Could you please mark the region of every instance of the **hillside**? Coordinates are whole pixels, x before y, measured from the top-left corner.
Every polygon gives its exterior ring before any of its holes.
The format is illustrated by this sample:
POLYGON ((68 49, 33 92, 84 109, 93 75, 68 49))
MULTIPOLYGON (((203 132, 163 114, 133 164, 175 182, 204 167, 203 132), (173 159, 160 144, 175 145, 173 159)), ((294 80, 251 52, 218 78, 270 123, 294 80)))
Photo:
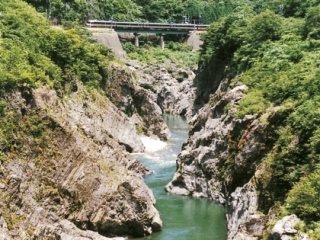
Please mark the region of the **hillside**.
POLYGON ((135 114, 135 121, 119 109, 123 99, 122 90, 129 89, 132 96, 137 95, 147 107, 155 105, 151 98, 137 86, 133 74, 122 63, 115 60, 109 49, 93 42, 89 34, 81 29, 64 30, 60 29, 51 29, 46 19, 25 3, 19 0, 0 2, 0 48, 1 52, 0 69, 0 194, 0 239, 108 239, 115 236, 143 236, 162 229, 162 223, 158 211, 154 208, 155 200, 152 193, 142 180, 146 170, 139 162, 129 159, 128 152, 143 152, 145 148, 138 133, 158 134, 165 139, 169 134, 157 108, 141 109, 140 103, 130 104, 130 108, 135 114), (123 85, 114 86, 112 82, 121 81, 123 85), (148 112, 148 116, 144 118, 143 112, 148 112))
POLYGON ((309 233, 311 239, 319 239, 320 208, 319 197, 319 120, 320 40, 319 3, 307 1, 306 5, 297 7, 286 17, 269 10, 258 13, 248 6, 244 6, 235 13, 212 24, 204 39, 204 44, 200 59, 200 72, 197 77, 197 96, 196 103, 200 112, 194 118, 190 136, 178 159, 177 172, 166 190, 179 194, 206 197, 227 205, 228 213, 229 239, 256 239, 265 238, 278 239, 277 234, 287 235, 285 231, 280 233, 270 232, 275 223, 285 216, 295 214, 303 221, 298 224, 294 223, 290 226, 309 233))

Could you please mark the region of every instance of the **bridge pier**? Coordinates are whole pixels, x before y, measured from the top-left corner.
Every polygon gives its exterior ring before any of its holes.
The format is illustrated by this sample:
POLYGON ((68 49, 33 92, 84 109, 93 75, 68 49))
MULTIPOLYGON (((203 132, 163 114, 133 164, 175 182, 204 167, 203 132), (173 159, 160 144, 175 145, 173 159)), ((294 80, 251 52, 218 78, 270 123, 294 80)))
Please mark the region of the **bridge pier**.
POLYGON ((163 49, 164 49, 165 45, 164 38, 164 34, 160 34, 160 48, 163 49))
POLYGON ((138 48, 139 46, 139 34, 138 33, 134 33, 134 46, 138 48))

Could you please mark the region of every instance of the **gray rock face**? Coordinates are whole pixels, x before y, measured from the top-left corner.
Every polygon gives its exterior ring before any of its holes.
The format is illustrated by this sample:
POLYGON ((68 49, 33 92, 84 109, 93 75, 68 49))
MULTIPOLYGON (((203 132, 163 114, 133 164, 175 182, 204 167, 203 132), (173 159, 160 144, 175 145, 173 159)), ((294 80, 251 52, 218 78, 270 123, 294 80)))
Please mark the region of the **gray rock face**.
POLYGON ((35 233, 35 237, 45 240, 48 239, 75 240, 125 240, 126 238, 119 237, 113 238, 108 238, 101 235, 95 232, 91 231, 84 231, 76 227, 74 224, 67 220, 62 220, 61 222, 53 224, 54 225, 44 225, 40 223, 36 228, 35 233))
MULTIPOLYGON (((72 129, 76 129, 80 126, 86 136, 93 137, 99 142, 103 142, 106 135, 112 136, 116 141, 125 146, 129 152, 144 152, 144 147, 137 132, 135 127, 125 115, 110 103, 106 104, 102 98, 95 101, 90 101, 85 95, 84 91, 79 83, 77 92, 73 94, 63 103, 57 101, 57 97, 54 91, 50 91, 46 89, 41 88, 34 90, 35 105, 40 108, 49 107, 54 107, 55 104, 58 104, 60 109, 52 114, 57 114, 56 118, 63 119, 66 124, 66 126, 72 129), (79 98, 84 99, 79 102, 79 98)), ((97 98, 100 96, 97 93, 97 98)))
POLYGON ((164 113, 181 115, 192 116, 193 114, 193 104, 195 97, 195 87, 193 86, 193 82, 195 75, 191 69, 183 69, 172 62, 169 61, 161 64, 151 64, 140 66, 133 61, 127 63, 130 68, 138 74, 139 78, 139 85, 148 91, 154 100, 164 113))
POLYGON ((10 240, 12 239, 9 235, 9 233, 6 221, 4 219, 2 215, 0 218, 0 239, 6 240, 10 240))
POLYGON ((134 117, 136 126, 142 130, 146 135, 151 136, 155 135, 156 136, 163 140, 167 140, 170 135, 170 132, 167 126, 162 119, 162 111, 156 102, 156 100, 151 92, 138 85, 138 73, 118 64, 113 64, 110 68, 109 79, 106 85, 106 89, 107 95, 118 108, 130 117, 134 117))
POLYGON ((242 187, 239 187, 233 192, 228 200, 227 208, 228 212, 227 214, 228 228, 228 239, 240 240, 253 239, 259 239, 251 236, 262 236, 263 230, 266 223, 266 217, 262 214, 258 214, 258 196, 255 188, 250 182, 242 187))
POLYGON ((300 240, 309 240, 309 237, 304 233, 295 229, 295 225, 300 222, 300 220, 297 216, 293 214, 294 215, 286 216, 278 221, 272 229, 269 238, 272 240, 291 240, 295 239, 300 240))
POLYGON ((55 92, 46 88, 39 88, 30 93, 27 100, 19 93, 14 94, 9 98, 13 100, 10 109, 16 113, 17 129, 20 138, 23 143, 21 151, 16 150, 14 154, 9 154, 7 160, 1 164, 0 180, 3 185, 0 189, 2 196, 2 219, 0 235, 4 237, 10 236, 14 239, 31 239, 35 237, 42 239, 104 239, 108 237, 128 235, 135 236, 143 236, 162 229, 162 224, 158 211, 154 208, 155 200, 151 191, 145 184, 141 172, 144 171, 141 166, 128 160, 127 151, 143 151, 144 148, 131 120, 104 97, 96 92, 87 90, 78 83, 77 90, 70 95, 59 98, 55 92), (40 136, 30 134, 27 126, 31 120, 30 128, 36 127, 40 129, 40 136))
MULTIPOLYGON (((240 85, 226 92, 221 91, 226 87, 219 86, 217 92, 213 95, 208 104, 201 108, 198 113, 192 120, 192 126, 189 137, 177 159, 177 170, 172 180, 166 187, 166 191, 176 194, 208 198, 227 206, 228 232, 228 239, 257 239, 261 238, 269 217, 259 211, 259 198, 256 186, 255 177, 258 177, 257 167, 265 155, 268 147, 267 142, 270 141, 265 133, 268 126, 256 115, 248 115, 241 119, 235 118, 238 103, 245 93, 248 87, 240 85)), ((226 84, 222 81, 221 85, 226 84)))
POLYGON ((225 114, 223 108, 228 104, 236 104, 242 97, 247 87, 240 86, 228 92, 214 107, 206 105, 193 120, 193 127, 191 130, 191 134, 181 153, 179 154, 177 162, 177 170, 171 182, 166 186, 166 190, 172 193, 187 195, 191 195, 197 197, 204 197, 209 198, 217 202, 222 203, 226 202, 225 192, 223 189, 224 180, 222 180, 218 169, 221 164, 227 160, 228 156, 229 144, 228 133, 232 131, 239 122, 234 121, 232 115, 225 114))

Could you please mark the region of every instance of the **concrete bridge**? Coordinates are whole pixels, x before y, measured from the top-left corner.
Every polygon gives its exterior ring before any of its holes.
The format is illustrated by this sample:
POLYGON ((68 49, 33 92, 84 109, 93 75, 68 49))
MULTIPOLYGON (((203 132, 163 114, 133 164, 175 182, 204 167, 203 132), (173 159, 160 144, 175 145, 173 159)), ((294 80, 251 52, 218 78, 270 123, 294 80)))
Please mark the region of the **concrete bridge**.
POLYGON ((164 35, 171 34, 176 34, 188 35, 192 32, 201 32, 206 31, 209 25, 201 24, 174 23, 162 23, 126 22, 107 21, 99 20, 90 20, 85 24, 89 28, 107 28, 112 29, 118 33, 133 33, 135 37, 134 44, 137 47, 139 47, 139 35, 151 33, 160 35, 160 46, 163 50, 164 46, 164 35))

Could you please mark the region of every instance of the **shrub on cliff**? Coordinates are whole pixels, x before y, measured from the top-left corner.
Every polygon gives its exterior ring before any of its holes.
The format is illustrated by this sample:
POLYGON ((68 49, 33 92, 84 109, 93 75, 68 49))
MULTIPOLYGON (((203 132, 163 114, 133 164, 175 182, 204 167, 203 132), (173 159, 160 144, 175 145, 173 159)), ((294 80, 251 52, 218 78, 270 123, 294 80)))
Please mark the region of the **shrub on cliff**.
POLYGON ((189 45, 176 43, 175 47, 180 48, 177 50, 170 49, 171 46, 169 44, 168 48, 162 49, 158 47, 153 47, 148 45, 140 48, 136 48, 130 43, 126 43, 123 47, 127 50, 128 58, 140 61, 142 63, 150 63, 171 61, 176 63, 182 66, 189 67, 194 67, 195 64, 198 58, 198 53, 191 50, 189 45))
POLYGON ((315 221, 316 220, 320 221, 320 200, 319 196, 320 190, 320 167, 313 172, 313 173, 308 176, 304 177, 296 184, 294 186, 290 191, 286 200, 287 204, 287 209, 292 213, 296 214, 303 219, 315 221))

